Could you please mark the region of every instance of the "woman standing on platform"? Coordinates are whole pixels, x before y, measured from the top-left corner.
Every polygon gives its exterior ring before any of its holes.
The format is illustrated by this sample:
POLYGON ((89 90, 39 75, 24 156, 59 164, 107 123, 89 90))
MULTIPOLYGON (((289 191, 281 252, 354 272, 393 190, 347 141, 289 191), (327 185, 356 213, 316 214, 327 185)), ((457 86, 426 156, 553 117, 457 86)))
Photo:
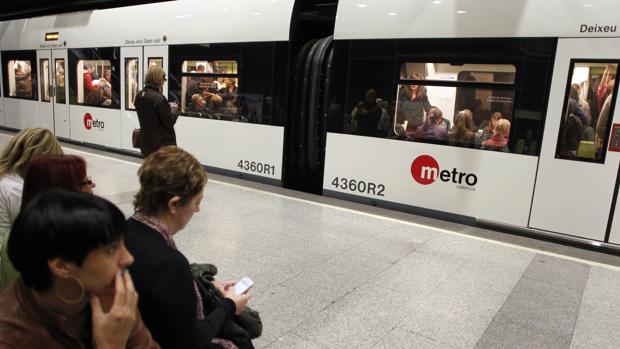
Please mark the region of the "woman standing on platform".
POLYGON ((176 145, 176 137, 174 126, 178 117, 178 108, 176 104, 168 103, 167 99, 162 93, 163 86, 166 80, 166 73, 160 66, 151 66, 148 71, 145 77, 145 88, 137 93, 135 104, 140 126, 140 149, 143 156, 147 156, 156 151, 162 146, 171 145, 176 145))

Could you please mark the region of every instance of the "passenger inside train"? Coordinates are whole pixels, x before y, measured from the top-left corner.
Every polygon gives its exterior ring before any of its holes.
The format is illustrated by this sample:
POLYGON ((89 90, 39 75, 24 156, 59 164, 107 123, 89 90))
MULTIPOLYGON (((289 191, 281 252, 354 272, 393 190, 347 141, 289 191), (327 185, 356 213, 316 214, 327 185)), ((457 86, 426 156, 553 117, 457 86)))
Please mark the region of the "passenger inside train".
POLYGON ((571 70, 571 83, 566 93, 565 111, 561 120, 556 153, 556 157, 598 162, 602 163, 609 125, 609 115, 613 102, 618 64, 581 61, 572 63, 571 70))

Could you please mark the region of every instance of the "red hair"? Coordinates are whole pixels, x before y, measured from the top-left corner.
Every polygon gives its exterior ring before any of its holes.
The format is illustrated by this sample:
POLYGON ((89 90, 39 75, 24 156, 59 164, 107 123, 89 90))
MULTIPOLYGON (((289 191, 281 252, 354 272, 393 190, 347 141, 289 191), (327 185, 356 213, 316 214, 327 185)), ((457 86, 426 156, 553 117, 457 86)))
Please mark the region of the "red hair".
POLYGON ((41 155, 32 160, 27 167, 24 178, 24 184, 22 198, 22 210, 26 205, 36 195, 55 188, 63 189, 73 191, 81 191, 82 183, 86 176, 86 162, 82 157, 74 155, 41 155))

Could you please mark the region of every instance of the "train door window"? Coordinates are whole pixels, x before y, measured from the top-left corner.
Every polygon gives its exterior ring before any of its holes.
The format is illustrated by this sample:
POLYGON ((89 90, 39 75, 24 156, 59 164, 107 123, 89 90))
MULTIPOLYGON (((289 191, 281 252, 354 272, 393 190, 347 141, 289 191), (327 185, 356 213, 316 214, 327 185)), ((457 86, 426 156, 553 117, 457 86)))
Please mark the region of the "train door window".
MULTIPOLYGON (((462 64, 406 62, 401 65, 400 76, 397 87, 397 100, 394 115, 394 134, 399 138, 409 140, 502 151, 509 152, 510 127, 513 117, 516 68, 510 64, 462 64)), ((362 103, 356 114, 369 113, 372 108, 362 103)), ((377 132, 377 127, 373 125, 367 129, 368 133, 377 132)), ((367 103, 374 98, 366 95, 367 103)))
POLYGON ((118 109, 120 108, 120 99, 119 95, 120 85, 120 80, 118 74, 120 68, 119 47, 111 47, 109 48, 98 48, 72 49, 68 50, 68 66, 74 74, 70 74, 69 89, 70 103, 74 105, 84 105, 118 109))
MULTIPOLYGON (((238 64, 236 60, 204 60, 183 61, 181 72, 182 79, 181 84, 181 99, 182 111, 188 116, 212 118, 233 121, 243 121, 240 103, 236 92, 239 87, 238 64)), ((250 96, 244 96, 243 100, 253 105, 262 106, 262 100, 250 101, 250 96)))
POLYGON ((139 58, 125 58, 125 106, 126 110, 135 110, 134 100, 138 90, 138 82, 139 62, 139 58))
POLYGON ((50 102, 50 93, 49 85, 50 87, 49 75, 50 77, 49 70, 49 59, 40 59, 40 65, 39 63, 40 73, 40 80, 41 96, 41 100, 45 102, 50 102))
POLYGON ((56 99, 56 103, 62 103, 62 104, 66 103, 65 86, 65 59, 55 59, 55 87, 56 91, 55 95, 56 99))
POLYGON ((5 91, 5 95, 12 97, 27 99, 37 99, 37 89, 33 87, 33 77, 36 82, 36 71, 34 71, 30 60, 8 60, 6 67, 8 82, 5 86, 5 90, 7 87, 9 92, 5 91))
POLYGON ((149 69, 151 66, 157 66, 163 69, 163 58, 159 57, 153 58, 155 57, 150 57, 148 60, 148 65, 149 69))
POLYGON ((604 163, 615 101, 617 86, 616 82, 619 61, 581 60, 572 60, 569 70, 568 79, 556 150, 556 158, 599 163, 604 163))

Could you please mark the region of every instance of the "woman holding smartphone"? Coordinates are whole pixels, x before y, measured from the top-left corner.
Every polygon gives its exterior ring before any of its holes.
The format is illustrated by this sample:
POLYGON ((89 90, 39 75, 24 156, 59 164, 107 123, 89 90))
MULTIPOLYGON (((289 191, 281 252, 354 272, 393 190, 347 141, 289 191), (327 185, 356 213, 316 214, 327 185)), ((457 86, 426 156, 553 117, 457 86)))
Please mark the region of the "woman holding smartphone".
POLYGON ((202 298, 197 285, 192 276, 188 260, 176 247, 174 236, 182 230, 191 219, 194 213, 199 211, 207 175, 201 164, 190 154, 175 146, 166 146, 148 156, 138 171, 140 188, 134 199, 135 214, 128 220, 129 232, 126 241, 128 249, 137 260, 130 268, 137 290, 140 294, 139 307, 146 324, 163 348, 203 349, 208 348, 253 348, 252 342, 234 343, 217 337, 225 322, 244 310, 251 296, 251 291, 238 295, 234 290, 235 281, 221 282, 215 280, 214 284, 225 298, 220 304, 202 298))

